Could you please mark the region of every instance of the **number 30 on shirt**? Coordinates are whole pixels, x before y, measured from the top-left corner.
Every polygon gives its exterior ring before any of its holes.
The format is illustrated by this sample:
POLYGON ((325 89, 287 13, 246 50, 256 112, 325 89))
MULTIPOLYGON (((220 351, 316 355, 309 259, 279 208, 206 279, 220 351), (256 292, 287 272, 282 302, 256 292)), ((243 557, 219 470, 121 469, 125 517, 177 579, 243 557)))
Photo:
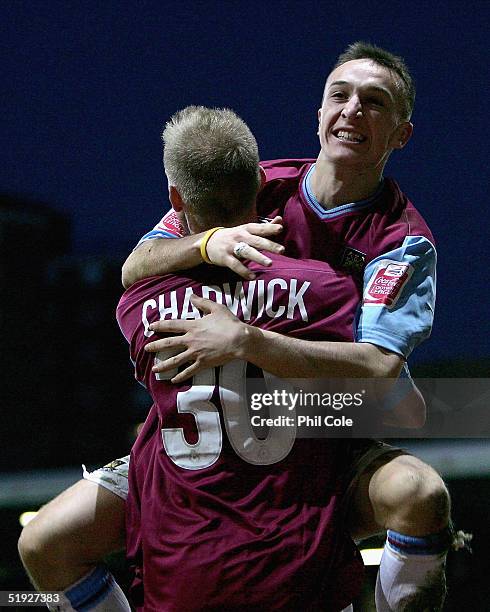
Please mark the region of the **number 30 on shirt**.
MULTIPOLYGON (((219 395, 226 431, 229 441, 237 455, 250 464, 269 465, 280 461, 288 455, 294 443, 296 435, 296 427, 271 427, 265 439, 259 439, 255 434, 251 425, 248 411, 246 389, 246 361, 233 360, 218 369, 219 395)), ((182 414, 186 413, 194 416, 198 437, 196 444, 190 444, 186 441, 183 428, 162 428, 163 445, 168 456, 175 464, 184 469, 197 470, 211 467, 218 459, 222 449, 223 434, 218 409, 211 400, 216 384, 216 374, 214 368, 199 373, 193 377, 192 386, 187 390, 177 394, 177 411, 182 414)), ((275 377, 263 371, 265 383, 270 392, 274 387, 275 377)), ((156 374, 157 380, 167 380, 175 374, 168 372, 164 374, 156 374)), ((279 416, 279 408, 270 407, 270 417, 279 416)), ((159 353, 156 360, 165 359, 168 355, 159 353)))

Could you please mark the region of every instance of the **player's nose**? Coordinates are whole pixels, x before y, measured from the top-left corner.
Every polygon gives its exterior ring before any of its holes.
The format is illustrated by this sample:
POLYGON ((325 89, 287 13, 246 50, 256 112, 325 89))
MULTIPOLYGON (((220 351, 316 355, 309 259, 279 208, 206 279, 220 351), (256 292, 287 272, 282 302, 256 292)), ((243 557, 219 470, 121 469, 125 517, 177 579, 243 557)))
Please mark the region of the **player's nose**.
POLYGON ((344 118, 358 117, 362 115, 362 105, 359 97, 355 95, 355 96, 350 97, 348 101, 346 101, 341 113, 344 118))

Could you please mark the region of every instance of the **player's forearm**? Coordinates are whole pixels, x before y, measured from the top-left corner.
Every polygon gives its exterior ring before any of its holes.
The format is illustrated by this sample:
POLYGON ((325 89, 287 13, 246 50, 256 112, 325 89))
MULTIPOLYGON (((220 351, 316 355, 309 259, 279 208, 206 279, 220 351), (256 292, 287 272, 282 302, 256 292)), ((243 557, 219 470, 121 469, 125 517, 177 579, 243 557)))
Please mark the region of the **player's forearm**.
POLYGON ((152 276, 162 275, 194 267, 203 262, 200 251, 200 242, 205 233, 200 233, 176 239, 164 238, 145 241, 129 255, 122 267, 122 284, 126 289, 139 280, 152 276))
POLYGON ((353 343, 318 341, 307 341, 291 338, 272 332, 249 326, 241 350, 243 358, 261 368, 283 378, 362 378, 381 377, 398 378, 403 362, 402 357, 367 343, 353 343))

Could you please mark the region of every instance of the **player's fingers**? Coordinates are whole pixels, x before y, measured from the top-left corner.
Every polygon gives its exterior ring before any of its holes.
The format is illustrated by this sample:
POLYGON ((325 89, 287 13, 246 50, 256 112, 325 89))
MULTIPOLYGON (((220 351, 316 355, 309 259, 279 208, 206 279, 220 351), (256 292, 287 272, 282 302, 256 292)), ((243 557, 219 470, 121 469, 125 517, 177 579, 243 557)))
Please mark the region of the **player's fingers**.
POLYGON ((200 311, 206 314, 209 314, 216 311, 220 309, 220 305, 208 299, 193 294, 190 299, 192 304, 197 307, 200 311))
POLYGON ((154 322, 149 325, 149 329, 157 333, 185 333, 191 328, 195 321, 189 320, 170 319, 166 320, 161 320, 154 322))
POLYGON ((185 336, 176 336, 174 337, 161 338, 145 345, 144 348, 145 351, 153 353, 181 347, 183 348, 187 347, 183 339, 185 336))
POLYGON ((282 223, 247 223, 245 229, 251 234, 258 236, 275 236, 281 233, 283 229, 282 223))
POLYGON ((257 250, 253 247, 249 245, 249 246, 243 248, 240 254, 242 259, 250 260, 255 262, 266 267, 272 265, 272 260, 268 257, 264 255, 257 250))
POLYGON ((178 384, 187 380, 191 378, 196 374, 206 368, 200 365, 196 362, 180 372, 175 376, 171 379, 171 383, 178 384))
POLYGON ((182 365, 191 361, 193 357, 192 351, 188 350, 182 352, 168 358, 157 363, 152 367, 152 372, 157 373, 163 372, 177 368, 182 365))
MULTIPOLYGON (((243 240, 250 246, 258 250, 270 252, 280 254, 284 252, 284 246, 266 238, 252 235, 251 234, 250 238, 243 240)), ((246 256, 244 253, 244 257, 248 257, 248 253, 246 256)))
POLYGON ((247 280, 254 280, 256 277, 255 273, 251 271, 234 256, 231 256, 225 260, 225 265, 230 269, 235 272, 243 278, 247 280))
POLYGON ((283 221, 282 217, 278 215, 271 219, 270 223, 275 224, 281 224, 282 226, 283 221))

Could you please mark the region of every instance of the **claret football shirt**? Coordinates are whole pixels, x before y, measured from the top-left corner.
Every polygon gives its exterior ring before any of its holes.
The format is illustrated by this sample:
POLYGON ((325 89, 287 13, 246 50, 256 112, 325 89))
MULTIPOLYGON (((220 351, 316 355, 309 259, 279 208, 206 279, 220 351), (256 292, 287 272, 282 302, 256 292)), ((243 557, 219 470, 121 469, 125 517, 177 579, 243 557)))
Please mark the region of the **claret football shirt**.
POLYGON ((190 301, 191 294, 205 296, 228 307, 239 318, 261 328, 310 339, 351 340, 353 323, 359 297, 357 285, 350 275, 332 269, 327 263, 273 255, 272 267, 254 266, 258 277, 253 281, 245 281, 227 269, 204 265, 181 274, 146 279, 133 285, 122 297, 117 310, 118 323, 129 344, 136 377, 147 388, 155 403, 132 451, 130 467, 130 491, 128 499, 127 550, 144 585, 144 600, 137 600, 140 609, 167 612, 209 610, 331 610, 342 610, 358 593, 362 580, 362 560, 345 531, 339 509, 350 461, 348 440, 295 439, 295 432, 285 427, 271 429, 265 440, 257 439, 246 425, 248 410, 245 401, 246 364, 238 360, 196 375, 191 383, 173 385, 168 378, 151 372, 155 357, 143 348, 154 337, 148 325, 155 320, 172 318, 191 319, 201 316, 190 301))

